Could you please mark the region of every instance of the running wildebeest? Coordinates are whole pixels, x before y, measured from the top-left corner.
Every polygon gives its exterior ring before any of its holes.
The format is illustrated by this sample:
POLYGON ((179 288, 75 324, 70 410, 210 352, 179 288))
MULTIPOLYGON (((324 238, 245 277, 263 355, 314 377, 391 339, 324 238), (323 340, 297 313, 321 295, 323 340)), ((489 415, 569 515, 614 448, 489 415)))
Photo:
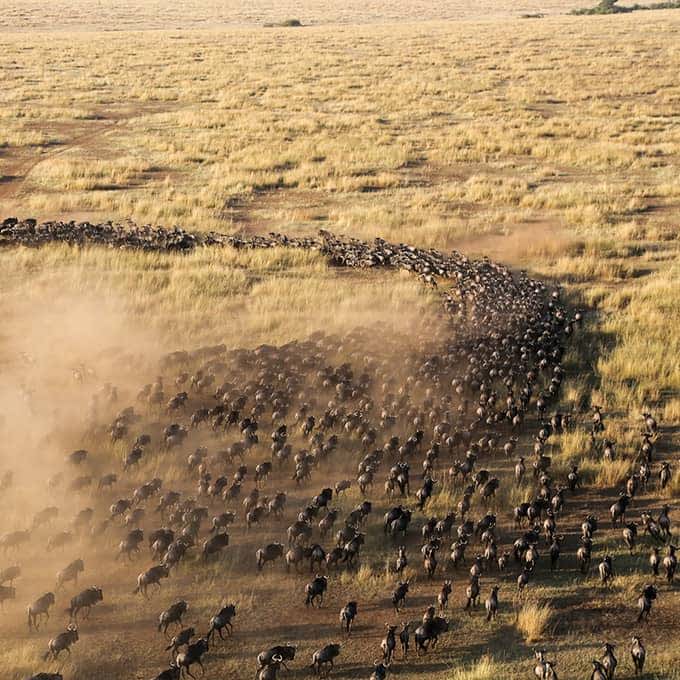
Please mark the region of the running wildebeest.
POLYGON ((604 652, 601 662, 607 676, 608 680, 614 680, 615 671, 618 665, 618 661, 614 654, 615 645, 608 642, 605 642, 603 646, 604 652))
POLYGON ((66 630, 50 640, 48 644, 48 650, 42 659, 46 661, 50 656, 55 660, 57 659, 62 651, 67 651, 70 657, 71 654, 70 647, 77 642, 79 638, 77 626, 70 623, 66 630))
POLYGON ((342 609, 340 613, 341 630, 343 628, 349 637, 351 635, 353 624, 358 611, 357 601, 349 601, 342 609))
POLYGON ((280 657, 281 661, 280 663, 287 669, 286 661, 293 661, 295 658, 297 647, 293 645, 287 644, 285 645, 277 645, 267 650, 260 653, 257 658, 257 662, 258 666, 257 670, 260 671, 267 666, 270 665, 275 657, 280 657))
POLYGON ((175 636, 171 640, 170 644, 165 649, 165 651, 170 651, 173 659, 174 659, 180 648, 189 644, 195 634, 195 630, 192 626, 187 628, 183 629, 175 636))
POLYGON ((342 645, 335 643, 333 644, 329 644, 314 652, 312 656, 312 662, 311 667, 318 676, 328 677, 334 666, 334 660, 339 656, 342 645))
POLYGON ((169 568, 162 564, 160 565, 155 565, 139 575, 137 581, 137 587, 134 589, 133 594, 141 593, 145 597, 147 597, 147 588, 151 585, 157 585, 159 589, 161 588, 160 581, 163 578, 169 578, 169 568))
POLYGON ((226 639, 221 632, 226 629, 228 635, 231 635, 233 631, 232 619, 236 616, 236 608, 234 604, 230 604, 221 608, 217 614, 211 618, 207 638, 209 642, 214 638, 215 632, 217 632, 222 640, 226 639))
POLYGON ((328 581, 327 577, 317 574, 315 578, 309 583, 305 587, 306 600, 304 605, 313 607, 316 601, 318 607, 321 608, 324 596, 328 586, 328 581))
POLYGON ((181 600, 173 604, 167 609, 161 612, 158 618, 158 631, 166 635, 168 627, 173 624, 182 625, 182 618, 188 609, 188 605, 186 601, 181 600))
POLYGON ((35 629, 36 631, 39 629, 40 617, 44 616, 49 621, 49 610, 55 603, 55 596, 53 592, 48 592, 28 606, 28 625, 29 631, 35 629))
POLYGON ((653 585, 647 584, 644 587, 638 600, 638 611, 639 611, 637 619, 638 623, 642 622, 643 620, 648 621, 652 606, 653 601, 658 597, 658 589, 653 585))
POLYGON ((80 593, 71 599, 70 606, 67 611, 70 617, 77 623, 78 615, 82 609, 85 613, 84 618, 89 619, 90 609, 99 602, 103 601, 103 594, 102 589, 95 586, 92 586, 80 592, 80 593))
POLYGON ((272 562, 283 557, 284 551, 284 546, 280 543, 270 543, 262 549, 258 549, 256 553, 257 567, 258 571, 261 571, 264 565, 268 562, 272 562))
POLYGON ((400 606, 403 607, 406 601, 406 596, 409 591, 410 578, 405 581, 400 581, 397 586, 393 592, 392 597, 392 602, 394 609, 398 614, 400 610, 400 606))
POLYGON ((395 625, 386 624, 387 633, 381 644, 381 648, 383 655, 383 662, 389 666, 392 660, 396 647, 396 632, 397 626, 395 625))
POLYGON ((186 650, 178 654, 176 658, 176 665, 191 678, 195 678, 190 669, 193 664, 198 664, 204 674, 205 670, 202 659, 209 649, 209 644, 206 637, 202 637, 195 642, 187 645, 186 650))
POLYGON ((646 650, 642 643, 641 637, 636 636, 632 638, 631 655, 635 670, 635 675, 642 674, 644 670, 644 666, 646 659, 646 650))
POLYGON ((416 649, 418 654, 427 652, 430 647, 436 646, 439 636, 449 630, 449 620, 441 617, 435 616, 416 629, 414 633, 414 638, 416 645, 416 649))
POLYGON ((546 650, 534 650, 535 658, 537 663, 534 669, 534 674, 538 680, 557 680, 557 675, 554 669, 556 662, 552 661, 548 661, 545 657, 546 650))

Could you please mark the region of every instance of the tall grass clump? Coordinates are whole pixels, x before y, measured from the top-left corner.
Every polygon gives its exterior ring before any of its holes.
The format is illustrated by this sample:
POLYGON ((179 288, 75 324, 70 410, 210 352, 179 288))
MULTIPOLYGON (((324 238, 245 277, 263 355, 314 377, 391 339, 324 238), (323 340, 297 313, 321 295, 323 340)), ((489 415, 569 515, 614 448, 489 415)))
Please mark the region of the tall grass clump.
POLYGON ((527 643, 535 642, 543 638, 553 615, 553 608, 547 603, 542 604, 528 603, 523 605, 518 614, 517 619, 517 628, 523 635, 527 643))
POLYGON ((465 667, 455 669, 449 677, 449 680, 495 680, 499 675, 500 670, 498 665, 491 656, 483 656, 477 662, 465 667))
POLYGON ((610 461, 602 461, 599 469, 595 478, 595 484, 597 488, 608 488, 617 486, 625 481, 630 473, 630 462, 624 459, 610 461))

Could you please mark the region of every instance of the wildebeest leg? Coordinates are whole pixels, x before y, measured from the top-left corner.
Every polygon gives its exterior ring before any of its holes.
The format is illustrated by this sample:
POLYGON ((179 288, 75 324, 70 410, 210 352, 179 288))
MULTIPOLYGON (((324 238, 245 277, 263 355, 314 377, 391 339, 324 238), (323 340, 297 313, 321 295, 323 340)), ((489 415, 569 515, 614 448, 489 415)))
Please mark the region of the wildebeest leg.
POLYGON ((222 632, 222 628, 221 627, 217 629, 219 635, 222 640, 223 640, 227 639, 223 636, 222 632))

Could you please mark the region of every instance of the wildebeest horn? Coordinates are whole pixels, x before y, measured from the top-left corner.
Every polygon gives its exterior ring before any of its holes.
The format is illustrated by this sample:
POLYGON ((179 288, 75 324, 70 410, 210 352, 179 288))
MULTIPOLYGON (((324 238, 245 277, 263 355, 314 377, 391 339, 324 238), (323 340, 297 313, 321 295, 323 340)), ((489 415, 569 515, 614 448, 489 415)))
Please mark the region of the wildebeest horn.
POLYGON ((283 657, 279 654, 275 654, 277 655, 273 655, 272 660, 276 663, 280 663, 283 659, 283 657))

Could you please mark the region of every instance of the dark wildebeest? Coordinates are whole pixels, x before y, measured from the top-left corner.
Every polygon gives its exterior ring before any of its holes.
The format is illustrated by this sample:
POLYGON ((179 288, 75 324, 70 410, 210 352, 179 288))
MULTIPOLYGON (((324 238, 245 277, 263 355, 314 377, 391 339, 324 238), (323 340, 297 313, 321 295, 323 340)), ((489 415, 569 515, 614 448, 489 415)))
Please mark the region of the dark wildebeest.
POLYGON ((405 581, 400 581, 397 586, 393 592, 392 597, 392 603, 396 612, 398 613, 400 606, 405 606, 406 596, 409 590, 409 586, 410 578, 405 581))
POLYGON ((79 640, 77 626, 70 623, 66 630, 50 640, 48 644, 48 649, 43 658, 46 661, 51 655, 54 660, 56 660, 62 651, 67 651, 70 657, 71 653, 69 648, 79 640))
POLYGON ((70 606, 67 611, 72 619, 77 623, 78 615, 82 609, 85 613, 84 618, 89 619, 90 609, 99 602, 103 601, 103 594, 102 589, 93 586, 82 591, 77 595, 71 599, 70 606))
POLYGON ((282 666, 287 669, 286 661, 293 661, 295 658, 296 650, 296 646, 288 644, 286 645, 276 645, 267 650, 260 653, 257 658, 258 667, 257 670, 260 671, 271 664, 275 657, 280 657, 282 666))
POLYGON ((236 608, 234 604, 229 604, 220 609, 220 610, 216 615, 211 618, 209 629, 207 636, 209 643, 214 637, 216 631, 222 640, 226 639, 221 632, 226 629, 228 635, 231 635, 233 631, 232 619, 236 616, 236 608))
POLYGON ((427 652, 431 644, 433 648, 436 644, 440 635, 449 630, 449 620, 436 616, 419 626, 414 633, 414 637, 416 644, 416 649, 419 654, 427 652))
POLYGON ((202 661, 202 656, 209 650, 209 643, 205 636, 193 643, 189 644, 184 652, 177 655, 176 660, 177 666, 191 678, 195 678, 190 669, 193 664, 197 663, 200 667, 203 674, 205 670, 202 661))
POLYGON ((326 678, 334 666, 334 659, 340 654, 341 648, 341 644, 335 644, 327 645, 313 653, 311 666, 314 670, 315 674, 321 676, 324 669, 325 671, 326 678), (327 671, 325 666, 330 666, 327 671))
POLYGON ((313 580, 305 586, 306 599, 305 604, 307 606, 314 606, 314 602, 318 602, 318 606, 320 609, 323 603, 323 598, 328 586, 328 581, 327 577, 317 574, 313 580))
POLYGON ((272 562, 283 557, 284 552, 284 548, 283 544, 277 542, 275 543, 270 543, 262 549, 258 549, 256 553, 257 565, 258 571, 261 571, 264 565, 268 562, 272 562))
POLYGON ((182 625, 182 617, 188 609, 188 605, 186 601, 181 600, 173 604, 159 615, 158 630, 160 632, 162 631, 164 635, 167 635, 167 629, 172 624, 182 625))

